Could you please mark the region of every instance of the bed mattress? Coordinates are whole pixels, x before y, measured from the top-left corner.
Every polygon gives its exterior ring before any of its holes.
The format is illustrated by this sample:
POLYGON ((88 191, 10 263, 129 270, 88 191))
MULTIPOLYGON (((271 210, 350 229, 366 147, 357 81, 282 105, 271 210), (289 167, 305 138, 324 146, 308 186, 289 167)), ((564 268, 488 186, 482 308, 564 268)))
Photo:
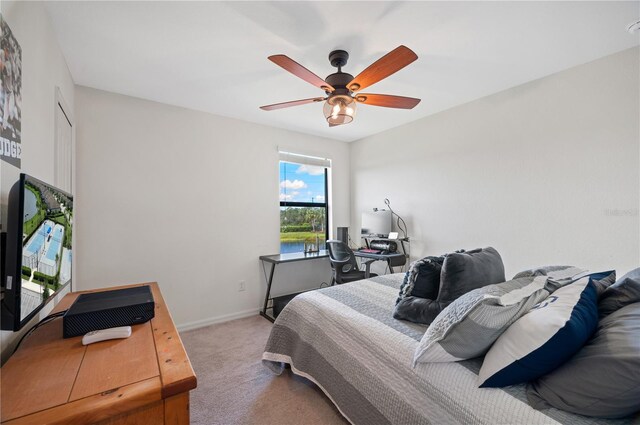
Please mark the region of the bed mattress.
POLYGON ((414 352, 427 326, 393 319, 392 314, 403 275, 398 273, 303 293, 292 300, 280 314, 275 322, 263 355, 263 363, 277 374, 282 373, 286 364, 290 365, 293 372, 311 380, 321 388, 347 420, 355 424, 570 424, 603 424, 618 425, 638 423, 632 419, 608 420, 581 416, 555 409, 535 410, 527 403, 524 384, 500 389, 480 389, 477 384, 477 374, 482 362, 481 358, 454 363, 419 364, 415 369, 411 367, 414 352))

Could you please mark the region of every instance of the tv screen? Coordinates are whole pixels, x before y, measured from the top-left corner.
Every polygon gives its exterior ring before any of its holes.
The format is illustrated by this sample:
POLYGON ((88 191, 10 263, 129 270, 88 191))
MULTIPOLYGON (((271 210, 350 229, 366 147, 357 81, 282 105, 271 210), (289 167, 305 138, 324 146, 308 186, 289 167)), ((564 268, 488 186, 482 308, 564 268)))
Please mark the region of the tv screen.
POLYGON ((21 174, 20 179, 11 190, 9 195, 5 274, 4 282, 5 294, 2 305, 2 329, 18 330, 42 308, 48 299, 71 282, 72 250, 73 199, 70 194, 25 174, 21 174))

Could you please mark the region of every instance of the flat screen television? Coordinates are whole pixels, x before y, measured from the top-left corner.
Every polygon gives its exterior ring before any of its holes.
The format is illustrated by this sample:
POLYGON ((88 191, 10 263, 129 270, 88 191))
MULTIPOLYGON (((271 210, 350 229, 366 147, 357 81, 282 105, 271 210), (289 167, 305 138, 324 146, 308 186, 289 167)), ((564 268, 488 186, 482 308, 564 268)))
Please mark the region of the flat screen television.
POLYGON ((3 252, 5 257, 2 281, 4 295, 1 305, 1 330, 18 330, 34 317, 53 296, 71 283, 72 257, 73 200, 70 194, 25 174, 21 174, 19 179, 10 190, 8 201, 7 230, 3 252))

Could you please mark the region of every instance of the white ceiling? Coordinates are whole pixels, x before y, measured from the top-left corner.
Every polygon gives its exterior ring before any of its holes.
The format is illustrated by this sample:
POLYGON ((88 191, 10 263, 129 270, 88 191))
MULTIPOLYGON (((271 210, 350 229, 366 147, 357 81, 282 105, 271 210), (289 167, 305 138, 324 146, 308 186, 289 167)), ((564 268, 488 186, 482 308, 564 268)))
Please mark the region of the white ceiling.
POLYGON ((268 2, 51 2, 47 4, 61 46, 76 84, 345 141, 355 140, 639 44, 640 34, 631 35, 626 30, 627 25, 640 17, 640 2, 268 2), (413 110, 397 110, 359 105, 357 117, 351 125, 329 128, 324 120, 320 103, 267 112, 258 109, 260 105, 319 96, 322 91, 286 72, 266 59, 271 54, 286 54, 322 77, 334 72, 326 57, 332 49, 345 49, 352 55, 344 71, 355 75, 384 54, 402 43, 418 53, 419 59, 411 65, 365 91, 422 98, 422 102, 413 110))

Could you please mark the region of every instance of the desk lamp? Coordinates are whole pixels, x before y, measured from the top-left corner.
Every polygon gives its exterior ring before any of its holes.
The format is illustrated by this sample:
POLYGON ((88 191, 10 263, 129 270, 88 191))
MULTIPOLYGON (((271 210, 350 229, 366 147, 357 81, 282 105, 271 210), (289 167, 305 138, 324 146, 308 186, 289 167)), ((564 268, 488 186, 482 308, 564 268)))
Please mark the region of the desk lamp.
MULTIPOLYGON (((407 227, 405 221, 391 208, 389 199, 385 197, 384 202, 385 204, 392 215, 397 217, 396 224, 397 222, 397 227, 403 232, 403 236, 405 240, 409 239, 407 232, 407 227)), ((374 212, 383 211, 387 211, 387 209, 381 209, 374 207, 373 210, 374 212)))

